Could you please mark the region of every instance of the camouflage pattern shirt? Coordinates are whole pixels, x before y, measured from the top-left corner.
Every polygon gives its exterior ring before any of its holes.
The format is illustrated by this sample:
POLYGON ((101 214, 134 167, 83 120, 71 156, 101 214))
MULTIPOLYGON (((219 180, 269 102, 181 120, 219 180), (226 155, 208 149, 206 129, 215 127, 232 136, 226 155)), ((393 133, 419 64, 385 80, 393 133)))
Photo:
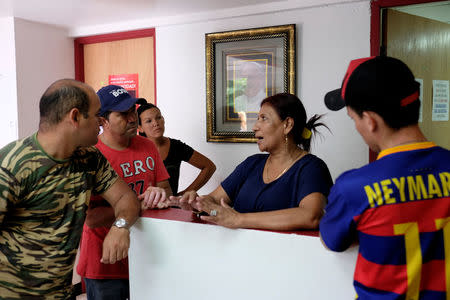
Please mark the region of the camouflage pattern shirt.
POLYGON ((75 151, 71 158, 63 161, 54 159, 43 151, 35 135, 11 143, 0 150, 0 299, 71 299, 72 295, 72 270, 85 218, 85 214, 91 194, 100 194, 107 190, 117 179, 117 175, 100 152, 93 147, 85 148, 75 151))

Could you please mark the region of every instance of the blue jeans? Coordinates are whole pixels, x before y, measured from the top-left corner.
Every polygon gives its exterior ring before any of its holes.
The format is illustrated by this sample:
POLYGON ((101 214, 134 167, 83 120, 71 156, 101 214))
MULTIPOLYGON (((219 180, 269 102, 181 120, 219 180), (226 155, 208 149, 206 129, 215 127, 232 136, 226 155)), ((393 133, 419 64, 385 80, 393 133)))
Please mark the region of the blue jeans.
POLYGON ((92 279, 84 278, 86 288, 87 300, 125 300, 129 299, 129 279, 92 279))

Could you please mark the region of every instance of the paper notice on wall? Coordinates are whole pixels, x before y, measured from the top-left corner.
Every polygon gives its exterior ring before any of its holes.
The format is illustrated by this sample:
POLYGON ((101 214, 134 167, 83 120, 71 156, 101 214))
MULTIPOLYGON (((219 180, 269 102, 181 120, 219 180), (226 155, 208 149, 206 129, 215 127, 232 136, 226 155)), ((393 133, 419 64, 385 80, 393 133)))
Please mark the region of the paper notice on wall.
POLYGON ((420 91, 419 98, 421 105, 420 104, 419 118, 419 122, 422 122, 423 103, 423 89, 424 91, 423 83, 423 79, 415 78, 415 79, 420 85, 420 91))
POLYGON ((449 121, 449 80, 433 80, 433 98, 432 117, 432 121, 449 121))
POLYGON ((118 75, 109 75, 109 84, 112 85, 117 85, 121 86, 127 90, 131 96, 135 97, 139 97, 138 86, 138 74, 122 74, 118 75))

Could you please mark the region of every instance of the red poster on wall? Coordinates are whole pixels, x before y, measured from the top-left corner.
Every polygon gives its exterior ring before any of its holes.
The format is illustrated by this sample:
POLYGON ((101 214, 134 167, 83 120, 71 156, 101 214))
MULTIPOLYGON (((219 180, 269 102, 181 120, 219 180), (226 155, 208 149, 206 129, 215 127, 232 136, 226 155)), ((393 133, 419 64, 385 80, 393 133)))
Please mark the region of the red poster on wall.
POLYGON ((109 84, 112 85, 117 85, 121 86, 127 90, 131 96, 136 98, 139 97, 138 88, 138 74, 122 74, 118 75, 109 75, 109 84))

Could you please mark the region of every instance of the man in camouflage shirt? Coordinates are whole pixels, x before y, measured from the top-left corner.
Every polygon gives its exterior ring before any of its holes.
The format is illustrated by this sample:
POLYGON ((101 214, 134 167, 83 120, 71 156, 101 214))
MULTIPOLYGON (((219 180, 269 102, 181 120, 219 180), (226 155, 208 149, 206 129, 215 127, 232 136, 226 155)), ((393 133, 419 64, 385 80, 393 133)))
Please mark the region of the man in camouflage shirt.
MULTIPOLYGON (((70 79, 64 79, 55 82, 47 89, 40 101, 40 120, 38 132, 29 137, 11 143, 0 150, 0 299, 69 299, 74 298, 71 281, 74 261, 82 230, 86 210, 91 194, 98 194, 108 201, 114 209, 116 218, 126 220, 130 226, 137 219, 140 209, 140 205, 133 191, 117 175, 100 152, 91 146, 96 144, 99 130, 99 118, 100 102, 94 90, 86 84, 70 79)), ((113 263, 127 256, 129 244, 129 229, 113 226, 103 244, 102 263, 113 263)))

